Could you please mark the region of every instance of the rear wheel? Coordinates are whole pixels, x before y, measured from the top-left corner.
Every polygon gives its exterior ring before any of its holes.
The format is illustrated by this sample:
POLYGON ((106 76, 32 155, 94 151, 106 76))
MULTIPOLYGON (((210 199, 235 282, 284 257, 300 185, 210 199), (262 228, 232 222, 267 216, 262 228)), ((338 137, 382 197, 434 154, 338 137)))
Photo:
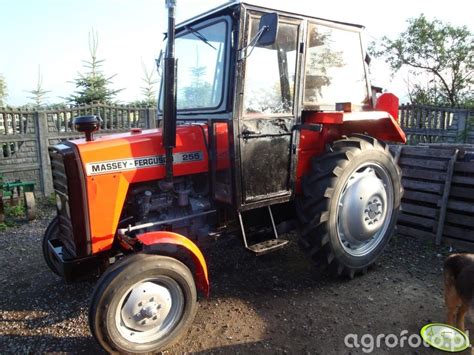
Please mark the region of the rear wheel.
POLYGON ((173 258, 162 256, 142 254, 137 254, 123 259, 102 275, 94 291, 89 312, 89 321, 92 333, 103 348, 109 352, 130 353, 146 353, 160 351, 170 346, 180 338, 187 330, 193 321, 197 308, 197 295, 193 276, 187 266, 173 258))
POLYGON ((394 229, 402 195, 401 178, 400 171, 388 149, 386 144, 368 136, 359 135, 336 141, 324 155, 313 159, 311 170, 302 180, 302 195, 298 202, 298 213, 303 226, 300 242, 301 247, 319 264, 327 266, 339 275, 344 274, 352 278, 356 272, 364 272, 379 257, 390 238, 394 229))

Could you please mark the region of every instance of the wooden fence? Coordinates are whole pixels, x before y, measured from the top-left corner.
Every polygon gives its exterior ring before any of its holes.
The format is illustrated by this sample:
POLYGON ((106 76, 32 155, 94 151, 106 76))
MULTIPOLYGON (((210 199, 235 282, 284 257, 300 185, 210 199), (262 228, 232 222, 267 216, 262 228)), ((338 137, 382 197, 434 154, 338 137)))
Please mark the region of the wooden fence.
MULTIPOLYGON (((34 111, 24 110, 0 109, 0 173, 8 181, 18 179, 37 181, 37 189, 47 195, 52 192, 52 188, 47 150, 48 145, 54 145, 60 141, 83 136, 75 131, 71 123, 73 118, 80 115, 96 114, 103 118, 103 126, 100 134, 107 134, 126 131, 133 127, 151 128, 155 127, 156 109, 147 108, 95 104, 91 105, 50 110, 34 111)), ((401 105, 399 112, 400 123, 407 135, 409 144, 430 143, 453 143, 457 142, 474 144, 474 109, 457 109, 417 105, 401 105)))
POLYGON ((438 244, 442 243, 456 246, 469 251, 474 251, 474 146, 465 145, 431 144, 429 145, 407 146, 398 146, 392 147, 402 171, 402 184, 405 190, 397 226, 399 234, 428 239, 438 244))
MULTIPOLYGON (((402 209, 398 223, 398 232, 402 234, 429 239, 439 243, 455 244, 469 250, 474 250, 474 145, 459 145, 445 144, 457 142, 474 144, 474 110, 456 109, 414 105, 402 105, 400 109, 400 123, 408 137, 408 142, 418 146, 394 146, 395 155, 402 169, 405 193, 402 202, 402 209)), ((92 114, 99 115, 103 120, 103 125, 100 135, 126 131, 133 127, 152 128, 156 126, 156 109, 124 106, 95 105, 39 111, 0 109, 0 174, 8 181, 19 179, 37 182, 37 189, 47 196, 53 192, 50 164, 47 147, 61 141, 83 136, 74 130, 72 120, 75 116, 92 114)))
POLYGON ((459 109, 422 105, 410 104, 408 105, 401 105, 399 109, 399 121, 401 126, 407 135, 408 144, 431 143, 467 143, 474 144, 474 109, 459 109))
POLYGON ((50 164, 48 154, 48 146, 56 144, 61 141, 84 136, 75 130, 71 122, 75 116, 96 114, 102 118, 103 124, 99 135, 123 132, 135 127, 146 128, 152 128, 156 126, 156 110, 152 108, 145 108, 125 106, 113 106, 98 104, 91 105, 65 108, 54 110, 44 110, 36 111, 0 108, 0 175, 3 175, 5 181, 12 181, 19 179, 26 181, 35 181, 37 190, 48 196, 53 192, 50 164))

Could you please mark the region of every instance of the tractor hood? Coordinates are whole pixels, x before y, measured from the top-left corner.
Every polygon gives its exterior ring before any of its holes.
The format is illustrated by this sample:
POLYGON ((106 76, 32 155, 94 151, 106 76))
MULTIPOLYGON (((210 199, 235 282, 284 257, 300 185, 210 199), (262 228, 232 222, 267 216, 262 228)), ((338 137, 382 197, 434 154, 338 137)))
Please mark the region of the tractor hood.
MULTIPOLYGON (((83 139, 70 141, 77 147, 85 179, 87 202, 89 213, 89 225, 92 242, 92 252, 94 253, 109 249, 112 244, 121 213, 130 185, 141 182, 159 180, 165 178, 165 153, 162 144, 162 130, 157 128, 152 130, 134 130, 130 133, 116 134, 101 137, 88 142, 83 139)), ((205 142, 208 127, 199 125, 186 125, 177 127, 176 145, 173 156, 173 176, 178 176, 201 173, 208 171, 208 154, 205 142)))
MULTIPOLYGON (((146 130, 134 129, 130 132, 104 136, 88 142, 83 139, 71 141, 77 146, 85 174, 89 180, 100 176, 122 174, 129 183, 160 179, 165 176, 164 161, 164 149, 162 145, 162 129, 156 129, 146 130)), ((173 169, 176 176, 207 171, 207 152, 204 140, 207 133, 207 127, 199 125, 186 125, 177 128, 176 147, 174 151, 174 165, 173 169)))

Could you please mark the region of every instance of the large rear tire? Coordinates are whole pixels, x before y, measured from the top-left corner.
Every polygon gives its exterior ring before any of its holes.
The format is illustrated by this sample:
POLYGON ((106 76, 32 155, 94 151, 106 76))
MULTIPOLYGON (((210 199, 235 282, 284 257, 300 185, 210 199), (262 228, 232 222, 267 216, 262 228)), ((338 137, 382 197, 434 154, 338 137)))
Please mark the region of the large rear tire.
POLYGON ((105 272, 99 280, 92 296, 89 312, 89 322, 92 333, 101 346, 109 353, 154 353, 169 347, 178 340, 187 330, 192 323, 197 309, 197 294, 194 279, 188 267, 176 259, 157 255, 137 254, 132 256, 124 258, 105 272))
POLYGON ((313 158, 310 171, 302 180, 302 196, 297 200, 298 214, 303 226, 300 241, 300 245, 316 263, 339 275, 347 275, 352 279, 357 272, 365 273, 368 267, 380 256, 394 231, 403 191, 401 184, 401 173, 386 144, 371 137, 362 135, 355 135, 351 137, 335 141, 324 155, 313 158))

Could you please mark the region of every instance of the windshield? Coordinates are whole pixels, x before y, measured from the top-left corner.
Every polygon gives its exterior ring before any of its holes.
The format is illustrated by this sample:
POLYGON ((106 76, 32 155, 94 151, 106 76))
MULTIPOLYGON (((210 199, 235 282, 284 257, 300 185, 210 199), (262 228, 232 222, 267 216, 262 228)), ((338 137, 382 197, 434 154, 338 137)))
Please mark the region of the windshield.
MULTIPOLYGON (((187 30, 184 35, 178 35, 175 43, 176 57, 178 62, 177 85, 177 110, 191 110, 216 109, 221 106, 223 98, 223 92, 225 57, 225 47, 227 35, 227 23, 223 20, 205 26, 199 25, 185 27, 187 30)), ((159 107, 161 111, 163 106, 162 98, 162 94, 160 94, 159 107)))

